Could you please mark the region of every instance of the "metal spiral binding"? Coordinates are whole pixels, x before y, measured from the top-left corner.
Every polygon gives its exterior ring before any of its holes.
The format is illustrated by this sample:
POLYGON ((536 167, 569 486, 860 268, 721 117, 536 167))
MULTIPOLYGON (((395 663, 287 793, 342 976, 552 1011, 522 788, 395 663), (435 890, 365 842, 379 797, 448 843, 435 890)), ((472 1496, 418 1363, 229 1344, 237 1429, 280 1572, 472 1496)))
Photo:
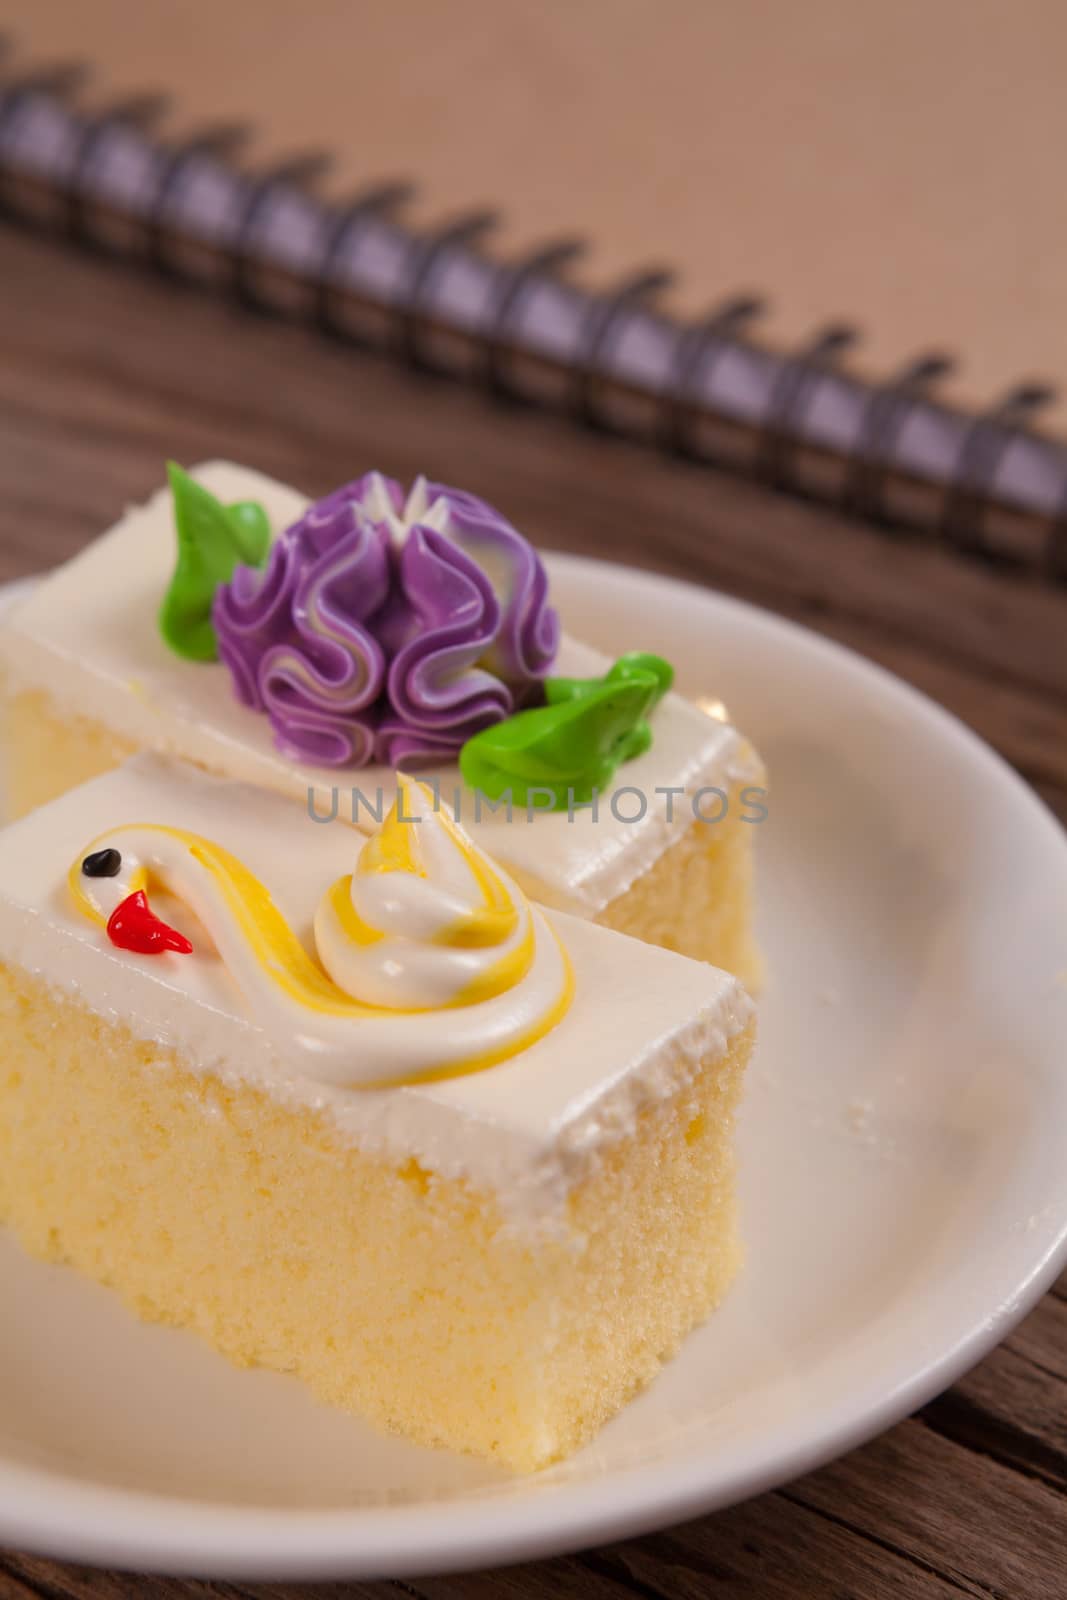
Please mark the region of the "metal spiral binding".
POLYGON ((422 320, 431 302, 436 271, 449 251, 475 243, 498 223, 498 215, 494 210, 481 209, 452 220, 428 235, 413 235, 409 250, 402 290, 396 297, 395 347, 413 368, 425 371, 433 369, 433 364, 423 351, 421 338, 422 320))
POLYGON ((337 338, 352 338, 352 319, 365 312, 390 347, 414 368, 476 375, 496 396, 521 397, 520 369, 552 371, 551 403, 563 405, 588 426, 617 428, 684 456, 707 459, 700 435, 710 424, 745 441, 729 464, 779 487, 820 495, 854 516, 889 526, 917 525, 973 558, 1004 559, 1006 539, 1030 565, 1067 584, 1067 447, 1032 430, 1032 420, 1053 394, 1044 384, 1021 384, 979 417, 966 416, 936 396, 935 384, 952 369, 948 355, 926 353, 880 384, 856 377, 840 360, 858 336, 852 326, 833 324, 789 354, 755 342, 749 328, 764 308, 756 295, 736 296, 697 322, 684 323, 653 304, 674 276, 665 269, 642 270, 601 294, 571 282, 565 270, 585 247, 579 238, 549 243, 512 263, 494 260, 479 248, 498 214, 480 209, 427 232, 393 220, 414 191, 406 182, 379 183, 346 203, 327 203, 314 190, 326 158, 306 155, 247 176, 236 159, 249 130, 232 125, 210 128, 172 145, 154 130, 165 104, 153 95, 86 112, 78 102, 88 74, 82 64, 62 64, 0 80, 0 208, 18 220, 41 220, 30 204, 47 199, 47 220, 80 242, 135 253, 166 275, 223 285, 245 305, 263 312, 294 309, 278 283, 296 284, 298 313, 337 338), (142 193, 116 180, 116 131, 133 134, 145 177, 142 193), (224 214, 205 223, 193 171, 201 161, 222 195, 224 214), (388 284, 367 265, 385 228, 400 268, 388 284), (27 162, 23 146, 44 106, 52 120, 52 143, 27 162), (299 250, 270 254, 287 226, 304 227, 299 250), (467 285, 462 315, 448 297, 454 267, 467 285), (459 343, 474 357, 460 366, 436 358, 459 343), (833 459, 835 471, 808 482, 815 458, 833 459), (122 226, 108 235, 96 223, 117 208, 122 226), (619 396, 641 399, 618 420, 619 396), (551 339, 537 318, 556 317, 551 339), (290 214, 298 195, 299 225, 290 214))
POLYGON ((871 392, 858 430, 842 495, 843 507, 868 520, 879 522, 885 518, 884 489, 894 461, 897 440, 911 409, 939 379, 953 371, 953 358, 939 352, 931 352, 914 359, 871 392))
POLYGON ((258 288, 256 277, 258 262, 254 248, 257 228, 267 213, 278 191, 284 188, 300 188, 311 185, 331 165, 331 158, 324 152, 312 151, 277 163, 251 180, 236 228, 232 254, 232 290, 236 298, 248 309, 262 312, 271 309, 258 288))
POLYGON ((67 228, 73 238, 81 244, 98 244, 92 233, 90 213, 86 205, 86 196, 91 190, 91 179, 94 165, 106 140, 115 130, 124 126, 135 127, 147 132, 161 119, 169 107, 169 97, 162 94, 145 94, 113 105, 85 122, 72 161, 67 200, 67 228))
POLYGON ((394 180, 377 184, 359 194, 336 212, 332 224, 327 231, 318 267, 313 316, 320 330, 335 337, 346 337, 345 331, 335 312, 334 278, 335 270, 346 252, 371 218, 390 215, 414 194, 414 186, 406 181, 394 180))
POLYGON ((89 69, 85 63, 79 62, 63 62, 9 80, 0 95, 0 122, 13 113, 19 102, 33 94, 50 95, 60 99, 71 97, 82 87, 89 77, 89 69))
POLYGON ((953 545, 972 554, 987 556, 991 554, 984 536, 984 512, 990 498, 998 467, 1015 433, 1027 424, 1034 414, 1054 399, 1056 393, 1045 384, 1025 383, 1014 387, 999 401, 975 418, 963 442, 955 478, 946 493, 939 533, 953 545))
POLYGON ((511 383, 507 364, 511 330, 520 318, 527 292, 540 279, 560 273, 586 250, 585 240, 565 238, 537 248, 501 273, 490 304, 484 344, 483 379, 491 391, 500 397, 515 398, 516 393, 511 383))
MULTIPOLYGON (((11 130, 16 126, 25 108, 36 97, 50 97, 61 103, 73 97, 89 76, 86 64, 79 62, 63 62, 44 69, 10 78, 0 89, 0 152, 6 149, 11 130)), ((9 178, 4 163, 0 159, 0 206, 8 201, 9 178)), ((8 46, 5 38, 3 51, 6 55, 8 46)))
POLYGON ((660 438, 665 448, 684 456, 695 457, 698 453, 690 435, 690 425, 697 406, 696 388, 699 381, 712 379, 716 360, 729 348, 732 340, 763 312, 766 303, 760 296, 740 295, 731 298, 694 326, 683 326, 678 334, 664 391, 660 438))
POLYGON ((588 426, 597 427, 606 425, 597 405, 597 387, 605 369, 607 357, 614 340, 632 312, 668 287, 675 277, 670 269, 650 269, 627 277, 617 288, 594 299, 583 322, 574 354, 574 376, 571 405, 574 415, 588 426))
POLYGON ((756 455, 756 472, 775 488, 782 488, 788 484, 790 455, 798 443, 798 422, 804 412, 817 380, 826 367, 858 339, 858 330, 849 325, 834 323, 822 330, 784 362, 771 394, 756 455))
POLYGON ((178 275, 179 268, 170 258, 167 218, 173 196, 178 189, 190 165, 206 156, 221 160, 232 159, 250 136, 250 130, 245 125, 228 123, 203 129, 169 151, 164 159, 146 220, 146 253, 149 261, 156 270, 168 276, 178 275))

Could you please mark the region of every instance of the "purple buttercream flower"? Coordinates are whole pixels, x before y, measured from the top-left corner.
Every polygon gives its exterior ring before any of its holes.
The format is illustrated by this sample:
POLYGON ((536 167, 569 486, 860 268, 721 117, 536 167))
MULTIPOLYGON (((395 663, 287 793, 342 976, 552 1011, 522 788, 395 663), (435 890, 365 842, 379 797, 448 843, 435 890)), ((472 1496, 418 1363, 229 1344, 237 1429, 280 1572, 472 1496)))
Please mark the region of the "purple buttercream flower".
POLYGON ((269 715, 278 747, 295 758, 326 765, 443 763, 453 759, 470 735, 534 701, 559 646, 559 619, 548 603, 547 576, 535 550, 496 510, 472 495, 420 479, 407 497, 395 481, 371 472, 317 502, 274 543, 264 571, 241 567, 216 593, 212 615, 221 653, 240 701, 269 715))

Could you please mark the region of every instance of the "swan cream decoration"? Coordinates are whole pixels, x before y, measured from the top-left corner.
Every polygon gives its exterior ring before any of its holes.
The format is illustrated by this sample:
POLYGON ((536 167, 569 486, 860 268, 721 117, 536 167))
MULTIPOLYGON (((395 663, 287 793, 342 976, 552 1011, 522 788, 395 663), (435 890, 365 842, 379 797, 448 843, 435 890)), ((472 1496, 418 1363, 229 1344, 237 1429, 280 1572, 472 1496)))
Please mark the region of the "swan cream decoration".
POLYGON ((70 868, 68 880, 75 904, 119 946, 172 961, 196 957, 192 941, 154 916, 147 895, 163 889, 193 910, 245 998, 250 1014, 291 1058, 298 1051, 317 1081, 357 1088, 461 1076, 515 1056, 549 1032, 568 1010, 574 990, 570 962, 552 927, 509 877, 482 853, 422 783, 398 773, 396 802, 377 833, 363 843, 353 873, 338 878, 324 893, 314 915, 313 951, 297 936, 262 882, 231 852, 194 832, 145 822, 117 826, 87 845, 70 868))

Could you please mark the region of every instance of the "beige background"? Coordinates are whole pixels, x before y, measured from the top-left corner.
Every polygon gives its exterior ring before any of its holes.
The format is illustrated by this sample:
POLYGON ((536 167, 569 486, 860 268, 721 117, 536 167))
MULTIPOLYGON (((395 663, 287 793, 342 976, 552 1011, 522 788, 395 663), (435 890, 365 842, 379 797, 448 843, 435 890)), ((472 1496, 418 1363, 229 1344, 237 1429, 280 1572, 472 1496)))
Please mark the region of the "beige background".
POLYGON ((926 345, 948 346, 966 357, 957 393, 981 401, 1022 375, 1067 380, 1067 5, 1058 0, 897 0, 874 7, 859 0, 545 0, 495 5, 492 0, 155 0, 1 0, 0 16, 19 44, 19 62, 87 54, 99 67, 90 98, 158 85, 174 91, 178 127, 220 115, 252 118, 261 130, 255 153, 265 156, 322 142, 338 157, 330 185, 343 190, 370 178, 410 174, 422 185, 415 217, 435 220, 462 206, 490 202, 507 210, 499 246, 510 250, 558 232, 585 231, 596 243, 583 272, 599 283, 640 264, 666 262, 681 269, 680 305, 697 312, 736 288, 764 290, 775 303, 767 336, 801 337, 826 317, 855 317, 868 332, 862 363, 880 370, 926 345))

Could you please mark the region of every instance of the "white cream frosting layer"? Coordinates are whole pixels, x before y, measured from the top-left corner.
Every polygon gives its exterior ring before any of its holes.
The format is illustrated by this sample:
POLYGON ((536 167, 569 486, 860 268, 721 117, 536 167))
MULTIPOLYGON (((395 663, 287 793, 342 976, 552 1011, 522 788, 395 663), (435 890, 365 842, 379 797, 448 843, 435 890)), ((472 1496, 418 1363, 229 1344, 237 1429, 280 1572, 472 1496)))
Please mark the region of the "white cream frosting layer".
MULTIPOLYGON (((184 662, 166 648, 156 626, 157 611, 174 565, 175 541, 170 490, 165 488, 46 579, 18 606, 0 632, 0 652, 9 688, 36 687, 45 690, 63 710, 93 718, 140 747, 174 754, 238 780, 268 786, 330 815, 336 794, 338 813, 368 830, 373 826, 368 808, 351 804, 354 785, 378 813, 392 801, 392 775, 387 768, 327 769, 293 761, 274 749, 269 719, 237 703, 225 665, 184 662)), ((509 869, 523 889, 545 904, 593 917, 632 885, 693 822, 690 798, 702 787, 728 788, 735 781, 759 782, 762 769, 735 728, 707 716, 679 695, 670 693, 653 713, 653 748, 617 771, 616 789, 635 789, 647 799, 641 820, 626 821, 640 806, 639 796, 620 796, 615 817, 610 795, 602 796, 598 812, 552 813, 475 813, 473 795, 462 789, 455 765, 422 776, 437 778, 444 800, 460 793, 459 818, 478 843, 509 869)), ((298 518, 307 498, 251 469, 217 461, 194 469, 194 476, 223 501, 257 499, 266 509, 275 536, 298 518)), ((607 658, 565 637, 555 670, 562 675, 590 676, 607 670, 607 658)))
MULTIPOLYGON (((405 776, 399 783, 402 798, 378 834, 364 839, 348 830, 355 867, 326 885, 313 914, 313 958, 272 901, 268 887, 235 853, 193 828, 121 820, 81 846, 68 871, 73 901, 98 927, 108 930, 131 894, 160 891, 180 900, 201 922, 254 1017, 302 1075, 342 1087, 384 1086, 482 1070, 517 1053, 553 1028, 569 1006, 572 986, 569 962, 556 936, 511 880, 476 850, 423 786, 405 776), (103 856, 111 859, 105 876, 89 871, 103 856)), ((300 850, 299 814, 278 848, 300 850)), ((180 954, 195 962, 205 950, 202 940, 180 954)))
POLYGON ((495 1191, 509 1219, 534 1224, 557 1217, 571 1186, 591 1171, 602 1151, 632 1129, 639 1109, 673 1092, 708 1054, 719 1054, 751 1017, 751 1003, 737 979, 709 967, 554 911, 546 919, 571 958, 575 988, 571 1008, 550 1033, 516 1057, 480 1072, 439 1082, 383 1089, 349 1089, 316 1078, 304 1053, 281 1051, 187 905, 153 897, 154 909, 199 947, 199 955, 138 956, 118 949, 75 906, 67 881, 68 867, 85 845, 121 823, 147 823, 195 831, 233 852, 263 883, 310 954, 314 912, 328 887, 351 868, 353 835, 346 826, 313 824, 301 807, 263 790, 227 783, 158 757, 147 754, 50 804, 0 833, 0 957, 129 1027, 137 1037, 179 1049, 191 1070, 214 1074, 227 1084, 255 1084, 283 1104, 321 1110, 347 1141, 495 1191))

